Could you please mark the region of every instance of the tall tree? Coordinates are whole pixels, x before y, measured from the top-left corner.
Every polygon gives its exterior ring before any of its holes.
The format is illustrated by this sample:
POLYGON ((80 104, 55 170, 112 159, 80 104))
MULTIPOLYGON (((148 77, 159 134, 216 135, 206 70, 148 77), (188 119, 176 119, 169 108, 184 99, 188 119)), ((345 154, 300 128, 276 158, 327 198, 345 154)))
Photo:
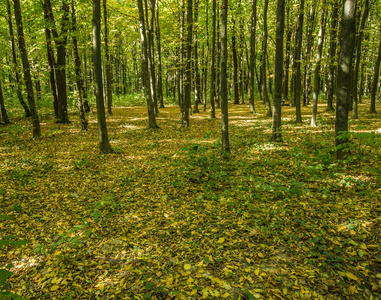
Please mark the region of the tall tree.
MULTIPOLYGON (((285 16, 285 0, 277 0, 277 12, 276 35, 276 46, 275 69, 275 85, 273 105, 274 113, 273 113, 272 136, 272 141, 280 141, 282 137, 280 130, 281 128, 281 112, 282 90, 283 64, 283 42, 284 38, 285 16)), ((302 2, 305 0, 301 0, 302 2)))
POLYGON ((211 57, 210 78, 210 91, 211 113, 211 118, 215 118, 215 99, 216 91, 215 93, 216 85, 215 81, 216 79, 215 65, 216 45, 216 0, 213 0, 212 9, 212 32, 211 53, 211 57))
POLYGON ((338 0, 331 0, 332 8, 331 16, 330 33, 330 43, 328 52, 329 62, 328 78, 327 105, 328 103, 327 111, 334 111, 333 103, 334 87, 335 78, 336 60, 336 43, 337 33, 338 15, 339 5, 338 0))
POLYGON ((227 157, 230 152, 229 142, 228 123, 228 103, 227 80, 227 22, 228 0, 222 0, 221 15, 221 116, 222 146, 222 156, 227 157))
POLYGON ((193 17, 193 0, 188 0, 187 11, 187 41, 186 45, 187 45, 186 61, 185 78, 185 93, 184 102, 182 108, 182 127, 189 127, 189 111, 191 107, 191 91, 192 73, 191 69, 192 49, 192 39, 193 17))
POLYGON ((159 11, 158 0, 156 0, 156 37, 157 43, 158 63, 158 69, 157 78, 158 76, 157 83, 157 94, 158 100, 160 103, 160 108, 164 108, 163 88, 162 77, 162 72, 163 74, 162 67, 161 44, 160 29, 159 15, 159 11))
MULTIPOLYGON (((196 25, 193 31, 194 39, 194 50, 193 48, 194 56, 194 74, 195 78, 194 83, 194 100, 193 113, 197 113, 199 112, 198 105, 201 101, 201 98, 202 94, 200 88, 200 79, 199 68, 198 47, 198 40, 197 27, 196 25)), ((198 20, 198 8, 199 0, 195 0, 194 5, 194 23, 197 24, 198 20)))
POLYGON ((262 52, 262 88, 263 98, 267 108, 267 117, 271 117, 272 115, 271 105, 270 100, 268 95, 267 84, 266 62, 267 60, 267 43, 268 35, 267 22, 268 0, 265 0, 263 16, 263 31, 262 52))
POLYGON ((21 77, 19 73, 16 54, 14 37, 12 19, 10 0, 7 0, 7 6, 8 22, 9 30, 10 42, 12 57, 12 61, 16 79, 17 95, 19 101, 25 112, 25 117, 30 117, 31 113, 28 106, 24 100, 22 94, 22 86, 21 77))
POLYGON ((85 93, 84 85, 81 72, 81 61, 79 55, 77 37, 77 27, 76 14, 75 9, 74 0, 71 0, 71 13, 72 31, 73 35, 72 37, 73 41, 73 45, 75 64, 75 72, 76 82, 78 93, 78 107, 82 130, 85 131, 87 130, 87 122, 84 109, 83 100, 85 97, 86 91, 85 93))
POLYGON ((106 0, 103 0, 103 5, 104 27, 104 44, 105 48, 104 50, 105 54, 104 59, 105 57, 105 67, 106 71, 105 74, 106 92, 105 94, 107 98, 107 110, 109 115, 112 116, 112 77, 111 66, 109 50, 109 39, 108 18, 108 12, 106 2, 106 0))
POLYGON ((374 71, 374 75, 372 83, 371 92, 371 98, 370 113, 376 113, 376 106, 375 108, 376 100, 377 89, 378 83, 380 70, 381 56, 381 24, 380 26, 380 33, 379 38, 380 36, 380 41, 378 50, 378 54, 377 59, 375 63, 374 71))
POLYGON ((234 104, 239 104, 239 91, 238 72, 238 59, 237 54, 236 37, 235 20, 233 16, 232 17, 232 45, 233 66, 233 77, 234 97, 234 104))
POLYGON ((143 86, 147 103, 148 114, 149 120, 149 128, 156 129, 158 128, 156 121, 154 103, 152 98, 150 78, 149 69, 148 63, 149 63, 147 39, 144 16, 144 10, 142 0, 138 0, 139 20, 140 26, 141 48, 142 52, 141 61, 141 68, 142 72, 143 86))
POLYGON ((317 124, 318 103, 318 99, 320 91, 320 77, 321 61, 323 50, 324 36, 325 32, 326 14, 326 0, 323 0, 320 20, 319 31, 317 50, 316 62, 314 78, 313 104, 313 111, 311 121, 311 126, 315 127, 317 124))
POLYGON ((296 76, 295 87, 294 98, 294 102, 296 109, 296 123, 301 123, 302 121, 301 110, 300 106, 301 88, 301 53, 303 34, 304 7, 304 0, 300 1, 298 26, 296 44, 295 56, 296 76))
POLYGON ((251 16, 250 37, 250 78, 249 101, 250 113, 255 113, 254 94, 255 96, 255 75, 256 53, 255 45, 256 29, 256 0, 252 0, 252 12, 251 16))
POLYGON ((30 64, 28 58, 28 54, 25 43, 22 15, 21 11, 20 0, 14 0, 14 11, 17 29, 19 49, 20 50, 23 67, 24 73, 24 80, 26 84, 27 94, 28 103, 32 118, 33 132, 33 137, 37 138, 41 136, 40 124, 36 106, 35 103, 33 87, 30 71, 30 64))
POLYGON ((101 7, 100 0, 93 0, 93 17, 92 21, 93 41, 93 60, 94 64, 95 86, 96 103, 97 107, 98 130, 99 142, 99 146, 101 153, 106 154, 112 153, 113 151, 110 145, 108 136, 106 120, 104 103, 103 84, 102 72, 101 49, 100 33, 101 29, 101 7))
POLYGON ((348 150, 347 146, 349 142, 349 138, 347 134, 348 130, 348 114, 350 106, 350 92, 351 86, 347 83, 351 82, 352 64, 355 44, 356 22, 355 18, 356 14, 355 0, 343 0, 343 13, 340 34, 341 45, 338 66, 336 104, 336 117, 335 130, 336 152, 336 156, 338 160, 344 160, 348 154, 348 150))
POLYGON ((360 25, 358 36, 356 40, 356 53, 355 70, 354 70, 352 90, 353 103, 352 118, 354 119, 358 119, 358 94, 357 90, 358 86, 358 77, 360 68, 361 50, 362 42, 364 34, 365 26, 369 13, 369 0, 365 0, 365 6, 360 25))

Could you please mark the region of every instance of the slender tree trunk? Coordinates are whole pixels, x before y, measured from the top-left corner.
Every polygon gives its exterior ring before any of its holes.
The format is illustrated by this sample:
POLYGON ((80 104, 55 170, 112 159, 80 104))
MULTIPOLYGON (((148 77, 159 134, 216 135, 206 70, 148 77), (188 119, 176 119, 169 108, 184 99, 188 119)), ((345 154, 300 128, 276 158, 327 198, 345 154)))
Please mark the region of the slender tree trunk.
POLYGON ((358 94, 357 90, 358 86, 358 78, 360 66, 362 40, 364 35, 365 25, 368 18, 369 12, 369 0, 365 0, 365 6, 359 30, 359 34, 357 38, 356 44, 356 59, 355 68, 352 87, 353 87, 352 93, 353 99, 353 103, 352 118, 354 119, 358 119, 358 94))
MULTIPOLYGON (((194 34, 194 63, 195 83, 194 91, 195 93, 194 98, 194 102, 193 113, 199 113, 198 105, 201 101, 200 100, 201 96, 200 85, 199 62, 198 53, 198 43, 197 28, 195 25, 193 36, 194 34)), ((194 7, 194 23, 197 24, 198 20, 198 6, 199 0, 195 0, 194 7)))
POLYGON ((14 0, 14 8, 15 18, 17 27, 19 50, 20 50, 23 67, 24 73, 24 79, 26 84, 27 94, 28 103, 32 118, 33 132, 33 137, 37 138, 41 136, 40 124, 38 115, 35 103, 33 87, 30 71, 30 66, 28 58, 28 54, 25 43, 23 26, 21 10, 20 4, 20 0, 14 0))
POLYGON ((209 1, 207 1, 206 6, 206 50, 206 54, 204 68, 204 96, 203 111, 206 112, 207 100, 207 82, 208 70, 209 54, 210 50, 209 52, 209 1))
POLYGON ((228 125, 228 103, 227 80, 227 20, 228 0, 222 0, 221 21, 221 111, 222 127, 221 125, 222 131, 222 156, 227 157, 230 152, 229 142, 228 125))
POLYGON ((350 106, 350 91, 351 87, 348 83, 351 81, 352 65, 355 43, 356 25, 355 27, 356 19, 355 20, 356 13, 355 0, 344 0, 343 11, 343 15, 341 29, 341 37, 340 35, 341 44, 338 68, 337 84, 336 117, 335 131, 336 149, 336 155, 338 160, 344 160, 348 154, 348 147, 349 139, 347 134, 348 130, 348 114, 350 106))
POLYGON ((152 98, 150 78, 148 62, 149 58, 148 56, 147 41, 146 30, 145 25, 144 14, 144 10, 142 0, 138 0, 139 18, 140 25, 141 47, 142 50, 141 63, 143 86, 147 103, 149 122, 149 128, 155 129, 158 128, 156 123, 155 110, 154 103, 152 98))
POLYGON ((311 122, 311 126, 316 127, 317 125, 316 118, 317 120, 318 106, 318 99, 320 91, 320 75, 321 61, 323 49, 324 38, 326 17, 325 18, 326 12, 326 0, 323 0, 322 7, 320 22, 319 31, 318 43, 317 52, 316 64, 314 77, 314 81, 313 104, 313 110, 311 122))
MULTIPOLYGON (((272 133, 272 141, 281 141, 282 137, 281 130, 281 112, 282 90, 283 64, 283 42, 284 38, 285 16, 285 0, 278 0, 277 3, 276 43, 275 71, 275 86, 273 106, 274 112, 273 116, 272 133)), ((305 0, 300 0, 303 2, 305 0)))
POLYGON ((296 47, 295 56, 296 76, 295 87, 294 98, 294 102, 296 109, 296 123, 302 123, 301 109, 300 105, 301 91, 301 53, 303 34, 304 7, 304 0, 300 0, 299 14, 298 27, 298 31, 296 43, 297 43, 296 47))
POLYGON ((271 117, 272 115, 271 105, 270 100, 268 95, 267 84, 266 66, 267 52, 267 40, 268 36, 267 25, 267 16, 268 4, 268 0, 265 0, 263 16, 263 25, 264 29, 263 30, 262 53, 262 90, 264 101, 266 105, 267 109, 267 117, 271 117))
POLYGON ((211 60, 210 75, 211 73, 210 82, 210 91, 211 113, 211 118, 215 118, 215 98, 216 94, 215 90, 216 86, 215 80, 216 80, 215 68, 216 42, 216 0, 213 0, 212 13, 212 33, 211 54, 211 60))
POLYGON ((182 109, 182 127, 189 127, 189 111, 191 107, 191 88, 192 74, 191 70, 192 48, 192 40, 193 18, 193 0, 188 0, 187 15, 187 53, 186 58, 185 81, 185 92, 184 103, 182 109))
POLYGON ((9 27, 10 43, 12 55, 12 61, 16 79, 17 95, 19 101, 25 112, 25 117, 30 117, 31 113, 28 106, 24 100, 22 94, 22 85, 21 78, 17 65, 17 61, 16 54, 14 37, 12 21, 12 16, 11 11, 10 0, 8 0, 7 3, 8 25, 9 27))
POLYGON ((335 76, 336 54, 337 23, 338 23, 338 10, 339 8, 338 1, 332 1, 331 26, 330 24, 330 44, 328 53, 329 59, 328 82, 328 98, 327 100, 328 104, 327 111, 334 111, 333 102, 335 76))
POLYGON ((380 68, 381 58, 381 25, 380 28, 380 42, 378 50, 378 54, 377 59, 375 63, 374 71, 374 75, 372 83, 371 94, 371 98, 370 113, 376 113, 376 99, 377 89, 379 77, 380 68))
POLYGON ((107 9, 106 0, 103 0, 103 5, 104 27, 104 35, 105 57, 105 68, 106 70, 105 75, 106 88, 107 106, 107 110, 109 115, 112 116, 112 77, 111 66, 109 50, 108 35, 108 14, 107 9))
POLYGON ((101 49, 100 30, 101 32, 101 7, 100 0, 93 0, 93 17, 92 21, 93 39, 93 56, 94 66, 95 84, 95 88, 97 111, 98 124, 99 146, 101 153, 106 154, 112 153, 113 151, 110 145, 108 136, 106 120, 105 113, 104 100, 103 87, 102 72, 101 49))
POLYGON ((160 103, 160 108, 164 108, 163 88, 162 77, 162 66, 161 47, 160 26, 159 17, 159 13, 158 0, 156 0, 156 38, 157 42, 158 62, 158 71, 157 78, 158 76, 157 85, 157 94, 158 100, 160 103))
POLYGON ((2 87, 1 80, 0 81, 0 124, 8 124, 10 123, 5 106, 4 100, 2 87))
POLYGON ((185 14, 185 10, 184 1, 186 0, 181 0, 180 21, 180 53, 179 72, 178 85, 179 105, 181 109, 181 118, 183 121, 184 115, 183 116, 184 111, 183 109, 184 105, 184 86, 183 82, 184 78, 184 34, 185 14))
POLYGON ((156 89, 156 77, 155 66, 154 43, 154 34, 155 12, 155 0, 150 0, 151 19, 148 23, 148 18, 147 1, 145 1, 146 9, 146 17, 148 33, 147 35, 148 45, 149 64, 150 78, 151 89, 153 104, 154 102, 155 115, 158 116, 158 103, 156 89))
POLYGON ((255 106, 254 102, 255 92, 255 75, 256 53, 255 43, 256 31, 256 0, 252 0, 252 11, 251 18, 250 39, 250 77, 249 75, 250 80, 249 99, 249 103, 250 113, 255 113, 255 106))
POLYGON ((238 62, 236 46, 236 35, 235 24, 235 20, 236 19, 232 18, 233 29, 232 34, 232 45, 233 65, 233 77, 234 97, 234 104, 239 104, 239 92, 238 73, 238 62))
POLYGON ((75 68, 76 82, 78 93, 78 107, 81 124, 81 127, 82 131, 86 131, 88 122, 87 121, 85 115, 83 103, 83 96, 85 92, 84 87, 83 81, 81 73, 81 63, 78 51, 77 35, 76 20, 76 15, 75 11, 74 0, 72 0, 71 5, 72 28, 73 36, 73 46, 75 61, 75 68))
POLYGON ((312 0, 310 4, 309 3, 309 8, 308 23, 306 48, 305 53, 306 61, 307 61, 304 68, 304 89, 303 102, 303 106, 306 106, 310 104, 311 84, 311 72, 312 68, 311 59, 313 44, 313 31, 315 23, 315 11, 316 1, 312 0))

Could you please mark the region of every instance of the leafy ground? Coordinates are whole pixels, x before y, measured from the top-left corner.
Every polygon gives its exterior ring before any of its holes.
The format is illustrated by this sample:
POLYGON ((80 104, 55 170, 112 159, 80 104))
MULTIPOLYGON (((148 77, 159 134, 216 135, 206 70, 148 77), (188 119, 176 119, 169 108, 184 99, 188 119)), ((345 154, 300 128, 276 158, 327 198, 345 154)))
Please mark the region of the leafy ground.
POLYGON ((95 113, 90 114, 90 132, 82 132, 74 114, 70 125, 53 124, 51 111, 42 111, 43 139, 33 140, 28 120, 14 120, 13 124, 0 128, 0 213, 14 220, 0 220, 0 238, 11 235, 20 240, 28 240, 29 244, 21 247, 5 246, 0 251, 0 269, 13 262, 9 291, 30 299, 381 299, 381 135, 373 133, 381 127, 380 118, 366 113, 369 103, 360 105, 360 120, 351 120, 351 128, 355 133, 351 150, 351 161, 343 166, 335 163, 333 142, 334 114, 324 112, 325 106, 320 106, 319 127, 309 127, 311 108, 303 108, 303 125, 294 125, 294 108, 284 106, 284 142, 280 144, 269 143, 271 120, 265 117, 265 106, 257 108, 258 115, 249 115, 247 105, 230 106, 231 160, 223 161, 220 156, 220 119, 210 120, 208 112, 192 115, 190 129, 181 129, 179 121, 179 110, 176 106, 162 109, 158 118, 159 130, 147 130, 146 107, 114 108, 114 116, 108 118, 109 133, 115 153, 107 156, 98 153, 95 113))

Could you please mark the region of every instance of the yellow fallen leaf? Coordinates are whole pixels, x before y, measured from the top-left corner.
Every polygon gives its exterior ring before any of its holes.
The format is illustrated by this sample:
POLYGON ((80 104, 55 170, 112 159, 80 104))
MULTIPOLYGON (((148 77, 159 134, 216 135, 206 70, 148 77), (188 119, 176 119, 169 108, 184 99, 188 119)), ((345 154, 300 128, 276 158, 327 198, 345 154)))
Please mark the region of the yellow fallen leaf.
POLYGON ((55 285, 51 287, 50 291, 55 291, 59 289, 59 285, 55 285))
POLYGON ((226 298, 230 296, 230 294, 229 293, 225 293, 221 296, 224 298, 226 298))
POLYGON ((284 289, 283 287, 283 294, 286 295, 287 295, 288 291, 286 286, 284 289))
POLYGON ((225 238, 219 238, 218 243, 223 243, 225 240, 225 238))
POLYGON ((256 276, 258 276, 260 272, 260 270, 258 267, 254 272, 256 276))
POLYGON ((191 269, 191 265, 189 264, 185 264, 184 267, 185 270, 187 270, 191 269))
POLYGON ((190 292, 190 296, 191 294, 192 296, 196 294, 197 294, 197 290, 195 289, 194 289, 190 292))
POLYGON ((265 256, 261 253, 256 254, 259 256, 257 257, 263 258, 265 256))
POLYGON ((230 290, 231 289, 231 285, 228 283, 224 281, 222 282, 222 286, 226 289, 230 290))
POLYGON ((381 279, 381 273, 378 273, 376 276, 376 277, 381 279))
POLYGON ((355 280, 359 280, 358 279, 354 274, 347 272, 346 275, 349 279, 355 280))

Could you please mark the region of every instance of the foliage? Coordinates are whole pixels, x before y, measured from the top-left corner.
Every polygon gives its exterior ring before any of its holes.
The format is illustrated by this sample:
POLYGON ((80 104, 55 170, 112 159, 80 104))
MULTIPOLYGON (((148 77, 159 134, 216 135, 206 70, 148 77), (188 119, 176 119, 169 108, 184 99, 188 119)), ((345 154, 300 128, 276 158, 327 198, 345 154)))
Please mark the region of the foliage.
MULTIPOLYGON (((178 107, 169 107, 160 110, 158 120, 161 130, 147 130, 146 107, 115 108, 108 120, 111 143, 116 153, 105 156, 98 153, 95 114, 90 112, 89 132, 80 132, 78 121, 65 125, 49 122, 49 113, 42 117, 44 136, 41 140, 31 140, 27 120, 1 128, 1 159, 0 206, 2 212, 15 221, 0 220, 2 236, 16 236, 28 239, 31 243, 12 251, 0 251, 0 261, 14 273, 7 281, 9 291, 31 299, 135 298, 142 299, 380 299, 381 292, 380 221, 381 175, 380 170, 380 135, 372 133, 381 126, 380 120, 372 116, 351 122, 350 161, 338 164, 335 158, 333 113, 323 112, 317 128, 286 121, 294 111, 291 107, 284 107, 283 143, 270 143, 271 120, 264 118, 266 108, 261 103, 257 107, 258 115, 248 115, 246 107, 240 105, 230 106, 230 130, 232 155, 229 160, 222 160, 220 153, 220 120, 211 120, 208 112, 193 115, 190 129, 181 129, 178 107)), ((360 104, 360 114, 364 115, 368 103, 360 104)), ((5 248, 17 244, 13 238, 5 248)))

